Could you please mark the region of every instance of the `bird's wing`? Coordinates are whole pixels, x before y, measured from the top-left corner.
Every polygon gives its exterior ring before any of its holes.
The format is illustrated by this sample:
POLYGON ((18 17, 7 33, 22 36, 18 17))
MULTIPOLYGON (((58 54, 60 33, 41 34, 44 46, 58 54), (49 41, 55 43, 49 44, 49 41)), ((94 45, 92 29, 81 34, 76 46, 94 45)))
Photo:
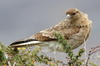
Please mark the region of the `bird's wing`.
POLYGON ((78 33, 80 29, 80 27, 76 26, 72 26, 69 21, 63 21, 61 22, 55 26, 45 30, 41 31, 30 37, 32 39, 33 38, 40 41, 47 41, 56 40, 55 32, 57 32, 64 36, 66 39, 69 39, 71 35, 72 36, 74 34, 78 33))
POLYGON ((65 20, 61 22, 53 27, 49 28, 50 29, 43 30, 39 32, 24 40, 18 41, 12 43, 11 46, 16 47, 24 46, 25 44, 25 46, 27 45, 31 45, 35 44, 33 45, 37 44, 41 44, 41 40, 42 42, 45 41, 50 41, 57 40, 56 35, 55 37, 55 32, 57 32, 64 36, 66 39, 69 39, 71 35, 72 36, 74 33, 75 35, 78 31, 79 33, 80 27, 74 26, 73 27, 67 19, 65 22, 65 20))

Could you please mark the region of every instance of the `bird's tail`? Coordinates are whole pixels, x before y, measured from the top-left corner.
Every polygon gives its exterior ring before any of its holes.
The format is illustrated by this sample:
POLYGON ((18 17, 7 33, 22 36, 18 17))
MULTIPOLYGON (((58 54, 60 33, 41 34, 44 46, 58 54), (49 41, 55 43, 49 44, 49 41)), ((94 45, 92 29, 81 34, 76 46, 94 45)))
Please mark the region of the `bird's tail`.
POLYGON ((17 41, 10 44, 11 47, 20 47, 29 46, 36 45, 40 45, 42 42, 35 39, 27 39, 25 40, 17 41))

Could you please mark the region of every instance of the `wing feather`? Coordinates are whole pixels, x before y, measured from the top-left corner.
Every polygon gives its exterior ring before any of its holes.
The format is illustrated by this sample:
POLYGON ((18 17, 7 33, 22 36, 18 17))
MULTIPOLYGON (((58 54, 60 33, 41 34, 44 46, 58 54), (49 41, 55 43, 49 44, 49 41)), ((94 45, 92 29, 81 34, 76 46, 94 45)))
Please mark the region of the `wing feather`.
POLYGON ((74 34, 78 33, 80 29, 81 28, 77 26, 71 25, 69 21, 63 21, 61 22, 55 26, 45 30, 39 32, 32 36, 31 37, 31 38, 35 38, 36 40, 43 41, 47 41, 56 40, 55 34, 53 33, 58 32, 66 38, 64 39, 69 39, 71 35, 72 36, 74 34))

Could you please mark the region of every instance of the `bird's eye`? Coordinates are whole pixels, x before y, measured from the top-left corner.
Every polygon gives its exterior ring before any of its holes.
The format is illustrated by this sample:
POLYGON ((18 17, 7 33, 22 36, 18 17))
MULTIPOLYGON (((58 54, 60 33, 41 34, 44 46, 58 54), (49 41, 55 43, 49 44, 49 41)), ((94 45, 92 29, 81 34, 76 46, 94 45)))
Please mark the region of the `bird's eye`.
POLYGON ((75 15, 77 13, 72 13, 72 15, 75 15))

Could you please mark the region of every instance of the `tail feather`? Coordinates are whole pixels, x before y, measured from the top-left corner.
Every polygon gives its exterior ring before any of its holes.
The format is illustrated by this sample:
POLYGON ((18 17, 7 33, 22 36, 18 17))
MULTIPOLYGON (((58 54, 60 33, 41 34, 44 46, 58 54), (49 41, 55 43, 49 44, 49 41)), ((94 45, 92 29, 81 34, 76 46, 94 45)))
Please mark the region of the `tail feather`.
POLYGON ((26 40, 18 41, 14 42, 11 44, 9 45, 12 47, 18 47, 29 46, 34 45, 41 44, 41 41, 39 41, 35 39, 28 39, 26 40))

